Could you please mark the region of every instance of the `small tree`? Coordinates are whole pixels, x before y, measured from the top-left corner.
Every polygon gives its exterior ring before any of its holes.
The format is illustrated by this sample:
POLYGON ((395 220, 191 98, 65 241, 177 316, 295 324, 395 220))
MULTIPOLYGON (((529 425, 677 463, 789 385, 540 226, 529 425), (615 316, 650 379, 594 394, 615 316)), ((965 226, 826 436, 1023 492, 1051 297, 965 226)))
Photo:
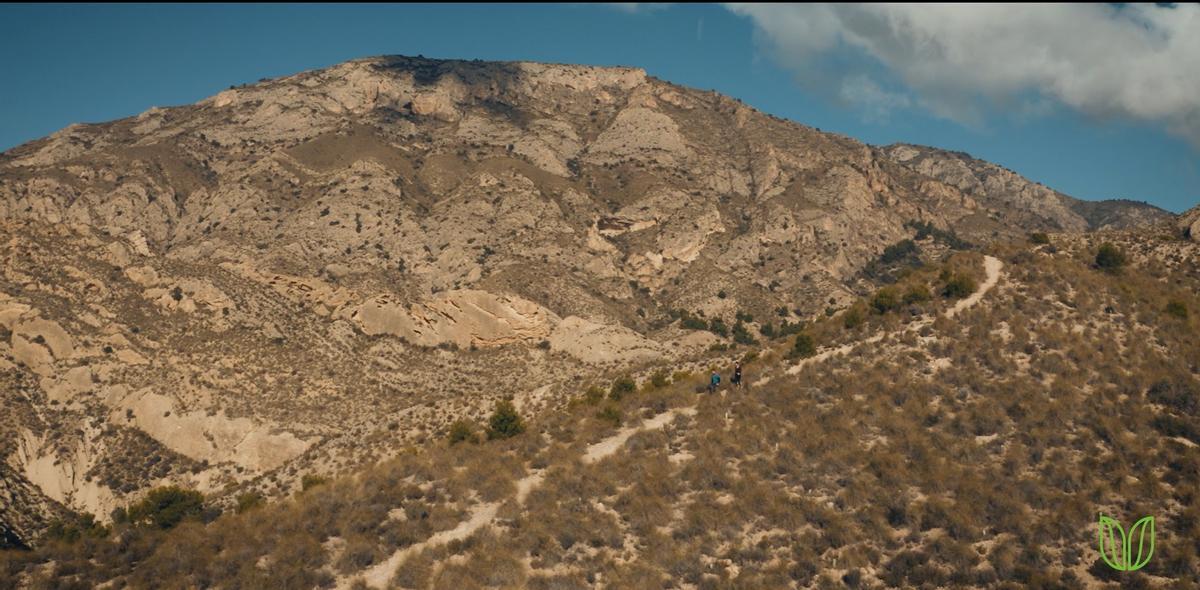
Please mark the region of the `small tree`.
POLYGON ((1101 245, 1096 254, 1095 263, 1098 268, 1110 272, 1114 272, 1118 270, 1126 264, 1126 257, 1123 251, 1116 246, 1110 243, 1106 243, 1101 245))
POLYGON ((947 298, 953 299, 966 297, 975 292, 977 286, 973 278, 968 275, 960 273, 955 273, 950 276, 945 285, 942 292, 943 296, 947 298))
POLYGON ((609 398, 615 401, 618 401, 627 395, 634 393, 637 387, 635 381, 627 375, 615 379, 612 384, 609 393, 609 398))
POLYGON ((871 304, 875 311, 880 314, 884 314, 900 307, 900 295, 897 289, 889 286, 880 289, 873 297, 871 304))
POLYGON ((789 355, 791 358, 807 358, 815 355, 816 351, 815 343, 812 337, 806 333, 801 333, 796 336, 793 347, 789 355))
POLYGON ((1034 232, 1029 235, 1030 242, 1034 244, 1041 245, 1050 244, 1050 240, 1049 235, 1043 232, 1034 232))
POLYGON ((489 420, 487 433, 489 440, 509 438, 523 432, 525 427, 521 418, 510 400, 501 400, 496 403, 495 409, 489 420))
POLYGON ((170 529, 186 519, 199 519, 203 512, 203 495, 198 491, 181 488, 177 486, 168 486, 151 489, 145 498, 129 507, 127 513, 129 522, 136 525, 152 526, 161 529, 170 529))
POLYGON ((743 323, 739 322, 734 325, 733 332, 733 338, 736 343, 744 345, 753 345, 757 344, 757 340, 752 336, 743 323))

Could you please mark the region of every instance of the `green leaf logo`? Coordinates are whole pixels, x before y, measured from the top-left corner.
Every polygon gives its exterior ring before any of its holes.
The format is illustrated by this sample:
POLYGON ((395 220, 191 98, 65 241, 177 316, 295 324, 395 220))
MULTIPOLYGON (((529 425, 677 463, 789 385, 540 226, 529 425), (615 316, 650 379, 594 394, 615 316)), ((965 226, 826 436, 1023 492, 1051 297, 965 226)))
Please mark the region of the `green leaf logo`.
POLYGON ((1101 514, 1099 518, 1099 551, 1104 562, 1117 571, 1135 571, 1145 566, 1153 556, 1155 540, 1154 517, 1148 515, 1134 523, 1127 535, 1118 521, 1101 514))

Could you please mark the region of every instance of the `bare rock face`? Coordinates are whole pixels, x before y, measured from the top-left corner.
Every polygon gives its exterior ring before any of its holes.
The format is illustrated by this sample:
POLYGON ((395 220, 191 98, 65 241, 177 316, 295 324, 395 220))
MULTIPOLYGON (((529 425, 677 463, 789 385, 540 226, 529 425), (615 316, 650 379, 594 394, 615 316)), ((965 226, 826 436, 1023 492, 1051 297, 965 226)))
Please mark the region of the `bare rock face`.
POLYGON ((1151 226, 1171 217, 1171 213, 1145 203, 1125 200, 1087 201, 1073 198, 1031 181, 1003 167, 973 158, 966 154, 907 144, 896 144, 883 149, 888 156, 905 166, 955 187, 987 208, 991 214, 1000 216, 1017 228, 1062 231, 1080 231, 1106 229, 1129 229, 1151 226))
POLYGON ((987 163, 907 145, 881 149, 759 113, 735 100, 653 79, 641 69, 376 57, 230 89, 190 106, 160 108, 110 123, 76 125, 0 154, 0 460, 0 537, 32 544, 49 515, 69 509, 101 516, 155 484, 176 483, 204 490, 223 502, 248 489, 286 496, 305 471, 340 472, 439 435, 457 418, 483 419, 496 399, 513 395, 527 412, 551 411, 579 393, 580 382, 682 362, 728 339, 678 327, 679 309, 734 323, 738 311, 769 318, 783 307, 793 322, 853 300, 862 269, 889 245, 912 236, 915 221, 983 241, 1005 232, 1118 226, 1155 210, 1120 205, 1089 215, 1078 202, 987 163))
POLYGON ((548 339, 553 350, 560 350, 589 364, 626 363, 633 361, 651 361, 660 359, 666 356, 665 347, 627 328, 593 322, 574 316, 570 316, 559 323, 548 339))

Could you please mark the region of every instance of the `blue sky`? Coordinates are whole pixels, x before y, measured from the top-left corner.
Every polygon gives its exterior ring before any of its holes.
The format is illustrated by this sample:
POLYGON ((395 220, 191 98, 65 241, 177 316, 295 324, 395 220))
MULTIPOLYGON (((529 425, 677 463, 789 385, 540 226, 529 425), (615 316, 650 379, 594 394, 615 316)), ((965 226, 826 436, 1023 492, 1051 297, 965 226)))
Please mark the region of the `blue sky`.
POLYGON ((968 152, 1082 199, 1132 198, 1179 212, 1200 202, 1200 143, 1179 130, 1176 121, 1189 121, 1190 102, 1176 119, 1177 106, 1110 108, 1099 114, 1090 105, 1112 103, 1032 86, 997 102, 995 88, 978 96, 930 79, 923 70, 874 51, 877 47, 841 29, 838 39, 818 48, 795 45, 810 38, 773 23, 775 15, 734 11, 714 4, 632 8, 586 5, 408 5, 93 6, 2 5, 0 17, 0 150, 52 133, 73 122, 97 122, 134 115, 150 107, 191 103, 234 85, 331 65, 348 59, 383 54, 637 66, 664 80, 732 95, 761 110, 871 143, 913 142, 968 152))

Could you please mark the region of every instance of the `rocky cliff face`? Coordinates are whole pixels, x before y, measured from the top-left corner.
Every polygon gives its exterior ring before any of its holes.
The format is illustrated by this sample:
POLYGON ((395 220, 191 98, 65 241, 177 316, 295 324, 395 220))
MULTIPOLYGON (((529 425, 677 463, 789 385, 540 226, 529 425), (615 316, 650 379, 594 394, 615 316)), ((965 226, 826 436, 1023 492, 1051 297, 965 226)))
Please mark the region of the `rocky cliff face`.
POLYGON ((1181 214, 1177 220, 1177 226, 1179 230, 1184 236, 1196 242, 1200 242, 1200 205, 1181 214))
MULTIPOLYGON (((906 145, 881 149, 768 116, 729 98, 659 81, 636 69, 384 57, 362 60, 226 91, 194 105, 159 109, 110 123, 73 126, 0 155, 0 368, 6 381, 2 448, 9 471, 39 494, 6 495, 6 503, 58 504, 104 516, 149 485, 178 481, 221 496, 251 488, 285 494, 304 471, 337 472, 439 434, 456 416, 482 416, 495 398, 511 394, 528 413, 551 408, 595 379, 669 360, 681 364, 723 338, 679 328, 678 309, 732 323, 737 312, 774 320, 797 321, 852 300, 851 280, 888 245, 912 235, 908 222, 921 221, 982 241, 997 233, 1049 227, 1080 231, 1097 225, 1060 194, 964 160, 943 160, 906 145)), ((5 518, 7 532, 25 539, 34 526, 5 518)), ((1132 208, 1117 208, 1109 225, 1124 224, 1132 208)))
POLYGON ((896 144, 884 148, 884 152, 901 164, 924 175, 941 180, 970 196, 993 216, 1003 220, 1009 225, 1024 229, 1037 229, 1053 231, 1081 231, 1111 229, 1131 229, 1150 226, 1172 217, 1169 212, 1148 204, 1129 200, 1086 201, 1074 198, 1029 180, 1006 168, 959 153, 923 146, 896 144))

